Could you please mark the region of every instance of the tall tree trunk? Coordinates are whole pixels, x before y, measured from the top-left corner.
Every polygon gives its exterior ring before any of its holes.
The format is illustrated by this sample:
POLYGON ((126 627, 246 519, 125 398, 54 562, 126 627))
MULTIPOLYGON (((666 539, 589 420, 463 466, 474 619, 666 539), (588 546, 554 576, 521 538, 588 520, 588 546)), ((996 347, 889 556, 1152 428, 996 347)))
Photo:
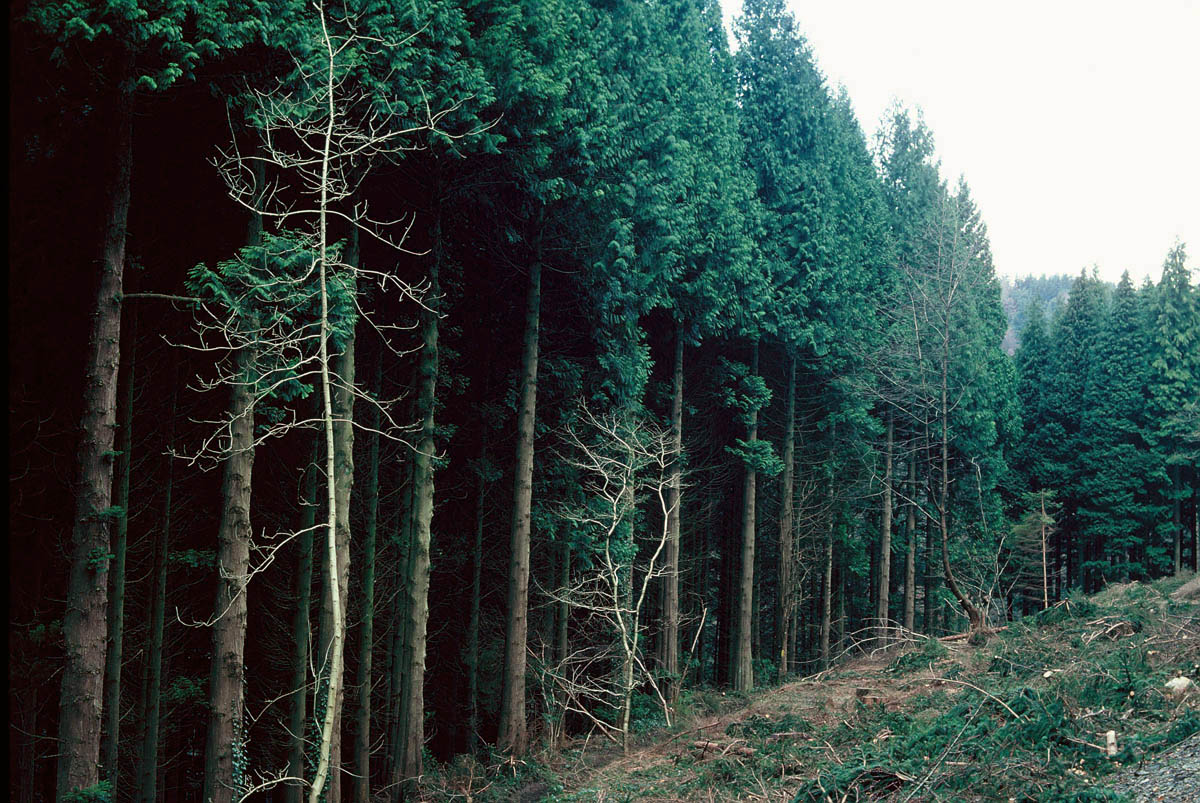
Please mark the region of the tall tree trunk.
POLYGON ((231 803, 245 782, 241 762, 245 754, 243 723, 244 693, 244 652, 247 618, 246 588, 249 577, 249 556, 252 533, 250 521, 251 499, 251 479, 254 456, 254 353, 248 345, 237 352, 237 381, 231 385, 230 414, 231 443, 225 462, 222 494, 223 504, 217 544, 218 587, 214 611, 212 662, 209 691, 210 716, 207 734, 203 800, 213 803, 231 803))
MULTIPOLYGON (((738 601, 737 637, 735 647, 733 687, 739 691, 750 691, 754 686, 752 656, 752 628, 756 516, 755 510, 756 496, 756 469, 749 464, 746 469, 743 491, 741 566, 738 601)), ((757 439, 758 410, 754 408, 749 414, 747 433, 747 443, 754 443, 757 439)), ((752 347, 751 376, 757 376, 759 371, 759 345, 756 339, 752 347)))
MULTIPOLYGON (((67 600, 63 618, 64 664, 60 689, 57 779, 57 799, 61 799, 73 790, 94 787, 99 781, 102 704, 107 631, 107 576, 110 535, 114 432, 124 264, 132 165, 133 95, 118 88, 116 95, 114 174, 109 189, 100 278, 92 319, 84 386, 84 400, 75 487, 75 506, 67 600)), ((132 69, 132 59, 125 55, 117 83, 132 69)))
POLYGON ((924 585, 923 626, 925 634, 930 636, 937 635, 936 620, 936 595, 940 580, 940 574, 935 549, 935 538, 932 525, 932 519, 927 517, 925 521, 925 566, 924 585))
MULTIPOLYGON (((622 626, 623 634, 618 637, 622 640, 622 661, 620 671, 621 704, 620 719, 621 744, 623 753, 628 755, 632 706, 632 696, 634 689, 634 661, 637 644, 639 628, 638 615, 634 608, 632 559, 625 567, 627 573, 618 604, 628 615, 628 623, 622 626)), ((618 612, 618 617, 624 615, 618 612)))
POLYGON ((755 572, 755 587, 753 595, 754 604, 752 608, 751 645, 751 657, 762 655, 761 640, 761 608, 764 603, 764 596, 762 586, 762 573, 756 563, 755 572))
POLYGON ((40 688, 35 684, 18 695, 11 702, 10 714, 12 724, 20 729, 10 739, 10 799, 19 803, 35 803, 35 796, 38 787, 37 776, 38 749, 36 743, 40 688))
POLYGON ((118 509, 112 544, 113 561, 110 573, 111 587, 107 611, 108 643, 105 673, 105 724, 102 751, 104 772, 113 789, 112 796, 116 798, 119 785, 118 749, 121 714, 121 673, 123 653, 124 610, 130 476, 131 470, 132 432, 137 316, 131 316, 130 325, 122 331, 124 359, 119 373, 120 413, 118 452, 116 459, 116 484, 113 506, 118 509))
MULTIPOLYGON (((149 627, 142 683, 141 704, 142 739, 137 772, 137 798, 137 803, 155 803, 157 796, 158 757, 162 677, 162 661, 166 600, 167 570, 170 542, 174 468, 175 458, 168 453, 165 477, 165 497, 162 521, 154 551, 150 605, 149 627)), ((172 372, 171 409, 167 442, 168 450, 173 448, 177 407, 178 367, 177 362, 172 372)))
POLYGON ((679 570, 682 474, 683 374, 684 337, 682 324, 677 323, 673 371, 673 391, 671 415, 671 447, 675 456, 671 466, 667 492, 667 539, 664 560, 664 573, 662 589, 662 627, 659 643, 659 662, 661 670, 666 677, 665 697, 672 707, 677 702, 679 691, 678 679, 679 675, 679 570))
POLYGON ((422 753, 424 745, 424 686, 430 566, 431 529, 434 492, 434 420, 438 365, 438 317, 440 241, 440 222, 434 226, 435 257, 431 266, 428 308, 421 311, 422 346, 418 370, 417 414, 422 426, 413 458, 413 492, 412 535, 407 583, 405 660, 400 717, 399 744, 392 746, 399 754, 391 782, 398 800, 411 793, 416 780, 422 774, 422 753))
POLYGON ((534 449, 541 285, 541 266, 539 253, 531 265, 525 327, 521 386, 518 418, 516 468, 512 526, 505 656, 498 744, 499 749, 518 755, 527 750, 525 710, 526 647, 528 628, 528 598, 533 458, 534 449))
MULTIPOLYGON (((412 572, 411 563, 413 556, 413 521, 415 505, 413 464, 411 460, 401 468, 406 478, 402 486, 402 508, 398 523, 396 540, 399 550, 396 562, 398 566, 398 588, 393 607, 393 624, 392 665, 390 683, 392 689, 389 706, 389 732, 387 741, 389 758, 388 779, 403 778, 402 756, 402 715, 406 690, 405 677, 410 663, 409 610, 409 585, 412 572)), ((414 399, 413 412, 415 416, 416 403, 414 399)))
POLYGON ((479 751, 479 687, 478 680, 482 550, 487 479, 487 441, 486 430, 481 442, 476 499, 474 538, 472 552, 472 578, 467 650, 465 660, 467 671, 468 699, 468 752, 473 756, 479 751))
POLYGON ((1172 520, 1174 535, 1174 566, 1173 573, 1177 576, 1183 569, 1182 557, 1182 548, 1185 530, 1182 514, 1182 500, 1185 494, 1182 481, 1182 467, 1178 465, 1170 467, 1170 476, 1172 487, 1172 520))
POLYGON ((1053 576, 1054 596, 1056 602, 1062 599, 1064 595, 1064 590, 1062 581, 1064 560, 1063 553, 1065 539, 1061 529, 1055 534, 1054 543, 1054 565, 1053 576))
MULTIPOLYGON (((371 404, 368 419, 368 471, 365 501, 365 514, 362 583, 361 634, 357 682, 359 695, 357 713, 356 741, 354 747, 356 772, 354 787, 355 803, 370 803, 370 767, 372 672, 374 644, 375 587, 375 566, 378 513, 380 446, 379 442, 380 412, 376 404, 371 404)), ((378 397, 382 397, 382 350, 377 354, 372 388, 378 397)))
POLYGON ((887 429, 885 455, 885 467, 881 516, 882 520, 878 564, 878 580, 876 620, 878 637, 882 643, 886 643, 890 618, 889 605, 893 503, 892 478, 893 467, 894 415, 889 411, 887 429))
MULTIPOLYGON (((321 445, 323 438, 314 435, 309 463, 304 472, 303 504, 298 537, 298 558, 294 580, 295 606, 292 630, 291 683, 289 693, 291 697, 288 717, 289 745, 288 776, 302 779, 306 773, 305 761, 310 647, 311 641, 310 620, 314 533, 319 505, 319 488, 321 445)), ((300 803, 304 795, 303 786, 298 783, 287 786, 285 794, 286 803, 300 803)))
POLYGON ((909 458, 908 490, 910 497, 907 507, 906 536, 905 591, 904 628, 911 633, 914 629, 915 623, 916 556, 916 497, 917 493, 916 460, 914 455, 909 458))
POLYGON ((1200 484, 1196 484, 1193 488, 1193 572, 1200 572, 1200 484))
MULTIPOLYGON (((240 347, 235 354, 235 381, 231 383, 229 410, 230 447, 225 457, 222 493, 223 505, 218 534, 217 566, 218 582, 214 613, 212 661, 209 690, 210 711, 206 742, 203 800, 207 803, 230 803, 246 784, 246 749, 243 716, 244 710, 244 652, 248 613, 247 594, 250 566, 250 549, 253 533, 250 521, 254 436, 255 398, 257 381, 256 354, 254 347, 249 344, 240 347)), ((251 246, 262 243, 263 217, 256 212, 250 215, 247 240, 251 246)), ((250 332, 257 328, 257 321, 251 320, 244 324, 250 332)), ((255 168, 261 180, 262 165, 255 168)))
POLYGON ((822 603, 819 640, 820 658, 822 670, 829 668, 831 659, 830 647, 833 577, 833 536, 834 524, 831 519, 826 537, 824 561, 824 570, 822 574, 821 599, 822 603))
MULTIPOLYGON (((705 520, 708 524, 699 532, 700 548, 700 563, 699 568, 701 605, 712 609, 711 584, 712 553, 716 545, 714 541, 714 529, 712 525, 715 520, 716 494, 709 492, 705 504, 705 520)), ((702 635, 696 641, 698 654, 689 657, 689 663, 694 657, 697 668, 697 684, 707 682, 716 683, 719 672, 719 660, 714 660, 712 673, 707 678, 705 674, 709 652, 708 646, 709 640, 702 635)), ((717 653, 714 643, 712 653, 717 653)), ((718 603, 720 583, 718 579, 718 603)))
POLYGON ((941 545, 942 568, 947 586, 967 615, 972 632, 983 628, 982 614, 959 588, 950 563, 948 546, 949 534, 949 421, 948 378, 949 330, 943 336, 943 349, 941 369, 941 406, 940 410, 941 426, 940 460, 939 525, 941 545))
MULTIPOLYGON (((552 635, 553 650, 552 657, 560 665, 567 660, 569 650, 568 637, 571 608, 567 598, 571 574, 571 543, 564 538, 561 545, 561 552, 558 562, 558 576, 554 580, 560 593, 554 603, 554 619, 555 629, 552 635)), ((551 749, 557 751, 561 749, 565 741, 567 709, 563 706, 550 713, 554 721, 550 732, 552 736, 551 749)))
POLYGON ((1040 534, 1042 574, 1042 610, 1049 608, 1049 585, 1047 573, 1047 531, 1046 524, 1045 491, 1042 491, 1039 495, 1040 499, 1041 517, 1041 530, 1040 534))
POLYGON ((877 533, 864 533, 863 541, 867 544, 869 563, 869 571, 866 584, 866 603, 863 618, 871 634, 875 634, 877 627, 875 620, 878 603, 880 540, 877 533))
MULTIPOLYGON (((354 477, 353 445, 354 441, 353 411, 355 376, 355 332, 350 329, 343 353, 333 358, 333 371, 337 378, 336 384, 330 381, 333 447, 332 474, 331 522, 337 559, 326 561, 323 576, 327 581, 324 587, 320 623, 320 660, 327 673, 326 706, 332 706, 332 715, 326 714, 329 727, 329 748, 327 800, 340 802, 342 773, 342 720, 345 707, 344 650, 349 590, 350 542, 350 506, 354 477), (329 569, 336 566, 336 582, 329 569)), ((350 234, 346 263, 352 271, 358 266, 358 235, 355 227, 350 234)))
POLYGON ((781 487, 781 505, 779 542, 778 595, 776 636, 779 641, 779 657, 778 678, 781 683, 789 672, 789 642, 788 635, 793 622, 794 593, 792 576, 794 509, 795 415, 796 399, 796 357, 790 359, 787 393, 787 406, 783 452, 783 467, 781 487))
POLYGON ((570 584, 571 566, 571 546, 569 542, 564 540, 560 565, 560 575, 558 579, 558 586, 565 592, 557 602, 555 645, 555 657, 560 662, 565 661, 569 650, 568 641, 568 628, 570 613, 570 605, 564 595, 570 584))
POLYGON ((833 640, 839 655, 844 648, 847 621, 846 612, 846 599, 848 590, 849 579, 844 555, 839 555, 835 563, 835 580, 831 585, 837 595, 837 614, 833 622, 834 635, 833 640))
POLYGON ((730 685, 734 676, 736 653, 735 647, 737 612, 737 594, 736 585, 738 577, 737 559, 740 548, 740 535, 734 522, 735 507, 722 498, 719 528, 720 575, 718 593, 718 621, 715 657, 716 678, 719 685, 730 685))

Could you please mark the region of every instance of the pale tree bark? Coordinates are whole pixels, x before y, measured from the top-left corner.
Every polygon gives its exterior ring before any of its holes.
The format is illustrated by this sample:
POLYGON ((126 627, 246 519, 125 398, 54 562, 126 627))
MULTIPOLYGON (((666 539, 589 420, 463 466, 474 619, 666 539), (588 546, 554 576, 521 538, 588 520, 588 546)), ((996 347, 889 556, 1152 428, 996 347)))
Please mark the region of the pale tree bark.
MULTIPOLYGON (((370 753, 372 710, 371 706, 375 603, 375 560, 378 514, 380 446, 379 442, 380 410, 372 404, 369 418, 367 482, 366 489, 362 581, 361 633, 357 682, 358 688, 358 703, 356 720, 354 800, 358 803, 370 803, 370 753)), ((382 350, 376 357, 373 388, 377 395, 382 392, 382 350)))
MULTIPOLYGON (((553 631, 546 640, 553 645, 551 656, 556 666, 564 666, 569 660, 569 649, 568 638, 571 607, 568 592, 571 586, 571 544, 565 537, 561 542, 553 569, 555 583, 558 591, 553 593, 551 598, 553 631)), ((548 717, 547 740, 551 751, 558 751, 563 747, 566 740, 566 720, 568 709, 566 701, 548 700, 551 710, 548 717)))
MULTIPOLYGON (((157 795, 158 757, 162 677, 162 659, 166 601, 167 569, 169 555, 175 458, 168 453, 165 476, 163 517, 154 549, 149 629, 143 675, 141 701, 142 735, 137 773, 137 803, 155 803, 157 795)), ((177 363, 172 373, 172 399, 167 442, 168 452, 173 448, 177 407, 178 368, 177 363)))
POLYGON ((102 751, 103 768, 115 800, 119 783, 119 747, 121 711, 121 674, 123 654, 124 613, 131 462, 137 317, 131 316, 130 325, 122 331, 123 359, 119 378, 120 410, 119 436, 116 460, 116 486, 112 505, 120 510, 116 517, 112 543, 113 562, 109 573, 111 586, 107 611, 108 643, 105 673, 105 724, 102 751))
MULTIPOLYGON (((672 465, 668 495, 667 536, 661 606, 662 628, 660 633, 658 656, 660 668, 665 676, 665 694, 672 706, 677 702, 679 691, 679 598, 680 517, 682 482, 682 461, 678 459, 672 465)), ((673 389, 671 416, 671 431, 672 447, 677 455, 682 454, 683 390, 683 366, 684 340, 682 324, 677 324, 672 383, 673 389)))
POLYGON ((541 286, 541 267, 539 254, 531 266, 525 325, 522 376, 518 415, 516 466, 512 523, 505 656, 498 744, 499 749, 518 755, 523 754, 528 747, 525 714, 525 685, 528 614, 529 559, 531 528, 532 483, 536 406, 541 286))
MULTIPOLYGON (((298 558, 294 579, 295 609, 293 614, 290 701, 288 717, 288 777, 301 779, 305 773, 305 760, 310 644, 311 639, 310 618, 313 559, 313 536, 316 525, 319 496, 320 459, 322 438, 314 435, 310 459, 303 473, 303 500, 298 539, 298 558)), ((297 782, 286 787, 285 796, 286 803, 300 803, 304 796, 303 786, 297 782)))
POLYGON ((778 580, 778 598, 776 636, 779 642, 779 657, 778 678, 781 683, 788 673, 790 655, 788 635, 793 624, 794 592, 792 575, 794 512, 795 423, 796 393, 796 357, 790 358, 783 454, 783 468, 780 493, 781 497, 778 580))
POLYGON ((434 420, 438 365, 438 322, 440 223, 436 223, 434 229, 435 257, 432 263, 427 308, 421 312, 422 345, 418 369, 417 413, 421 428, 413 459, 413 492, 412 533, 406 590, 406 638, 401 695, 399 743, 392 745, 398 756, 390 782, 397 800, 411 794, 423 770, 424 724, 424 680, 427 630, 429 613, 428 598, 430 567, 431 528, 434 492, 434 420))
POLYGON ((916 463, 915 455, 909 458, 909 467, 908 484, 909 502, 907 506, 906 535, 905 588, 904 628, 908 631, 913 631, 915 623, 916 554, 916 498, 917 490, 916 463))
MULTIPOLYGON (((324 582, 321 604, 318 656, 319 666, 324 668, 323 680, 332 686, 334 642, 340 632, 344 654, 346 611, 349 595, 350 502, 354 475, 353 450, 353 396, 349 388, 353 386, 355 342, 351 334, 342 353, 335 358, 334 365, 338 380, 331 397, 333 403, 334 461, 333 485, 336 511, 334 522, 337 557, 336 566, 336 583, 329 578, 330 562, 326 562, 323 575, 324 582)), ((327 800, 341 800, 342 760, 342 723, 345 706, 345 681, 338 685, 336 698, 331 694, 326 697, 326 705, 333 705, 333 726, 330 732, 327 800)), ((357 260, 350 258, 347 262, 353 266, 357 260)))
POLYGON ((564 521, 591 532, 595 548, 591 561, 552 594, 557 601, 566 601, 603 635, 563 651, 563 660, 545 668, 543 678, 553 686, 563 709, 585 717, 605 736, 628 750, 632 693, 639 687, 654 694, 669 727, 673 720, 671 708, 642 649, 646 637, 641 618, 649 592, 658 587, 664 570, 671 463, 677 458, 670 433, 649 422, 621 413, 599 417, 581 406, 582 429, 568 428, 564 434, 570 447, 567 463, 578 470, 588 502, 558 508, 564 521), (657 532, 639 538, 632 518, 643 502, 656 509, 657 532), (596 710, 598 700, 617 708, 616 724, 596 710))
MULTIPOLYGON (((334 359, 329 353, 331 329, 329 309, 325 183, 329 180, 325 175, 322 186, 319 248, 321 310, 320 333, 320 367, 326 451, 327 502, 327 538, 321 618, 319 665, 327 678, 325 689, 325 713, 315 776, 309 795, 309 803, 318 803, 324 791, 330 800, 341 801, 341 720, 344 703, 344 652, 349 576, 350 521, 349 506, 353 483, 353 402, 355 341, 353 328, 348 334, 343 352, 334 359)), ((351 273, 358 267, 358 231, 352 227, 345 263, 351 273)), ((329 118, 334 125, 332 84, 329 90, 329 118)))
POLYGON ((888 636, 891 554, 892 525, 893 513, 893 465, 894 419, 890 411, 888 417, 885 451, 885 468, 883 482, 880 546, 878 578, 876 622, 878 639, 885 644, 888 636))
MULTIPOLYGON (((620 676, 621 703, 620 719, 621 745, 623 753, 628 754, 631 717, 635 656, 634 649, 629 649, 627 632, 638 633, 638 611, 634 607, 633 569, 631 565, 623 568, 626 574, 624 586, 619 594, 617 605, 632 614, 632 622, 628 625, 623 620, 621 625, 629 627, 628 631, 622 629, 622 646, 620 676)), ((628 495, 633 498, 632 489, 628 495)), ((620 622, 624 617, 617 617, 620 622)), ((636 634, 634 640, 636 644, 636 634)))
MULTIPOLYGON (((115 125, 114 174, 108 189, 100 278, 92 317, 83 394, 83 406, 75 488, 75 505, 66 607, 63 618, 64 663, 60 691, 56 793, 58 800, 75 790, 91 788, 99 782, 101 726, 107 630, 107 572, 110 543, 110 509, 113 477, 113 449, 123 281, 132 162, 133 95, 118 89, 115 125)), ((126 74, 132 67, 132 60, 126 56, 122 66, 126 74)))
MULTIPOLYGON (((755 511, 756 495, 756 468, 747 465, 743 489, 742 544, 735 645, 733 686, 736 691, 750 691, 754 684, 752 656, 752 635, 756 515, 755 511)), ((747 443, 753 443, 757 440, 758 412, 757 408, 750 410, 747 430, 747 443)), ((757 377, 759 368, 759 347, 756 339, 753 345, 751 375, 757 377)))

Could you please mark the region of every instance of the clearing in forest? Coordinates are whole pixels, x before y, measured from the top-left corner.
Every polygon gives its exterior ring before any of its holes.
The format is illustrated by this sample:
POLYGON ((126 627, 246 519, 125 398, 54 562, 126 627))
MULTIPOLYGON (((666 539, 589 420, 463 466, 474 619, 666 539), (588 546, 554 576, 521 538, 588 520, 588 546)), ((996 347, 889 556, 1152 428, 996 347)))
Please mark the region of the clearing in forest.
POLYGON ((1200 694, 1194 685, 1174 691, 1167 684, 1175 678, 1200 679, 1200 602, 1169 598, 1181 580, 1111 586, 1093 597, 1075 597, 993 634, 984 646, 971 646, 964 640, 918 640, 858 657, 822 674, 739 698, 699 690, 686 696, 687 717, 675 730, 646 733, 627 756, 592 740, 577 740, 559 755, 485 781, 475 773, 465 787, 457 770, 444 777, 445 789, 476 800, 617 801, 715 801, 1134 800, 1112 788, 1119 774, 1200 732, 1200 694), (1115 754, 1109 755, 1108 732, 1115 736, 1115 754))

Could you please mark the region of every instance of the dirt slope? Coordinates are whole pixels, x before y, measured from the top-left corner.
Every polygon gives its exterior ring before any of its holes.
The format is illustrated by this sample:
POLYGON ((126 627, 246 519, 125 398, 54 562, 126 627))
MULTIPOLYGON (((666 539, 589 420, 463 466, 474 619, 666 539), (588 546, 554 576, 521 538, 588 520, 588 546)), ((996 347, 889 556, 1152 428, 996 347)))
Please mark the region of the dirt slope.
MULTIPOLYGON (((592 801, 873 800, 1127 800, 1107 787, 1113 775, 1200 732, 1200 696, 1194 690, 1177 697, 1166 690, 1165 681, 1182 674, 1200 678, 1200 604, 1170 600, 1167 595, 1179 582, 1161 584, 1112 586, 1093 598, 1073 600, 993 635, 986 645, 917 641, 854 659, 829 672, 758 693, 743 704, 696 715, 676 732, 657 735, 625 757, 591 743, 568 751, 549 765, 561 783, 544 784, 524 800, 592 801), (1106 732, 1116 735, 1117 755, 1106 756, 1106 732)), ((718 692, 692 696, 693 707, 712 703, 718 692)))

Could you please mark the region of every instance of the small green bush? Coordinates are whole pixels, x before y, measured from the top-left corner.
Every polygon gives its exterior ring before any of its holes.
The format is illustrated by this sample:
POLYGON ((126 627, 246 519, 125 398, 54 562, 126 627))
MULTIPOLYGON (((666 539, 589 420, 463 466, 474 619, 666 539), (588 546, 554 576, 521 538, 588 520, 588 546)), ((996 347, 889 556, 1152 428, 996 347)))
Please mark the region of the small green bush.
POLYGON ((112 782, 106 780, 86 788, 77 788, 66 793, 62 798, 62 803, 111 803, 113 799, 113 789, 112 782))
POLYGON ((666 726, 666 720, 660 703, 656 696, 643 693, 634 693, 631 699, 630 722, 630 732, 637 734, 643 733, 666 726))
POLYGON ((726 729, 726 735, 742 738, 763 738, 776 733, 793 732, 813 732, 813 725, 806 719, 798 715, 789 713, 775 719, 765 716, 752 716, 743 721, 731 723, 726 729))
POLYGON ((904 674, 927 668, 931 664, 948 655, 948 648, 937 639, 930 638, 923 641, 919 648, 902 653, 896 657, 888 667, 888 671, 904 674))

